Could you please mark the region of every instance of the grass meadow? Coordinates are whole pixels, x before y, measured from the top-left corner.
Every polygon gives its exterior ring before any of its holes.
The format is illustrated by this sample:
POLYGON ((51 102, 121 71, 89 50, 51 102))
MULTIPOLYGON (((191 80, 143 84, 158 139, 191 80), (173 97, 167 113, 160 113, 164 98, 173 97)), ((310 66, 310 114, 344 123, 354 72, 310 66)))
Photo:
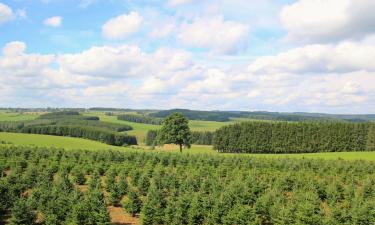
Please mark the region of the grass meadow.
MULTIPOLYGON (((103 150, 113 149, 116 150, 135 150, 131 147, 121 147, 109 145, 100 142, 78 138, 46 135, 32 134, 12 133, 0 132, 0 141, 16 145, 20 145, 74 149, 103 150)), ((375 161, 375 152, 336 152, 332 153, 317 153, 295 154, 240 154, 247 157, 254 157, 277 158, 283 157, 299 159, 304 158, 329 159, 358 160, 368 160, 375 161)), ((127 132, 128 134, 136 136, 140 145, 137 149, 137 151, 144 151, 149 149, 148 147, 142 146, 147 131, 151 129, 159 129, 160 125, 154 125, 130 122, 126 121, 118 120, 116 116, 109 116, 102 112, 90 112, 84 114, 87 115, 99 116, 100 120, 120 124, 126 124, 132 126, 133 130, 127 132)), ((237 122, 237 120, 226 122, 202 121, 192 120, 190 123, 191 130, 196 131, 213 131, 222 126, 237 122)), ((20 113, 0 111, 0 121, 12 121, 31 120, 37 118, 40 113, 20 113)), ((182 154, 219 154, 225 156, 230 156, 235 155, 230 153, 219 153, 211 148, 213 146, 193 145, 191 149, 185 149, 182 154)), ((167 145, 163 147, 157 147, 152 151, 159 152, 179 152, 178 146, 171 145, 167 145)))

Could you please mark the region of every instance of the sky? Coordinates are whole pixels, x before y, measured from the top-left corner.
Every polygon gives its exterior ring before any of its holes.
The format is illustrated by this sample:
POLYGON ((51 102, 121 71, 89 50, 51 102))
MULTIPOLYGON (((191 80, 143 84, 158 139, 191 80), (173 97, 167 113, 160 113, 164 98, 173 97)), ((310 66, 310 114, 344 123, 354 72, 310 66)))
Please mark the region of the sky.
POLYGON ((0 0, 0 107, 109 107, 155 109, 183 108, 205 110, 227 110, 297 112, 353 113, 375 113, 375 0, 369 0, 64 0, 0 0))

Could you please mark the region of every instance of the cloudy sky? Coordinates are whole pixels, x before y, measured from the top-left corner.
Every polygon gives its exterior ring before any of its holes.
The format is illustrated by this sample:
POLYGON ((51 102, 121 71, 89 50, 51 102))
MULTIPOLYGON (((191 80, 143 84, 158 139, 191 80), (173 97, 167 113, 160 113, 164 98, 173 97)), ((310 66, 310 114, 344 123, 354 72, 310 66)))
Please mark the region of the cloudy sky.
POLYGON ((251 110, 320 112, 339 113, 375 113, 375 0, 369 0, 104 0, 0 0, 0 107, 90 107, 94 106, 162 109, 179 108, 218 110, 251 110))

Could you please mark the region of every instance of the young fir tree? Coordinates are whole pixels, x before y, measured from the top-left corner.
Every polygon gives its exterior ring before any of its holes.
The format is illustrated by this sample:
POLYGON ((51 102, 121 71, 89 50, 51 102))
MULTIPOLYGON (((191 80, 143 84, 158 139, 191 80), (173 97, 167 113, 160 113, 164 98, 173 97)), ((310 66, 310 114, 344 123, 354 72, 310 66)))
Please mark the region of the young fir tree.
POLYGON ((144 175, 142 175, 138 183, 138 190, 139 190, 141 195, 146 195, 150 186, 150 182, 148 176, 144 175))
POLYGON ((12 216, 9 222, 10 225, 28 225, 33 224, 36 218, 36 214, 34 213, 27 200, 23 198, 21 198, 17 201, 16 201, 11 211, 12 216))
POLYGON ((142 202, 136 190, 132 189, 130 190, 129 191, 128 197, 127 199, 123 201, 122 205, 125 210, 133 216, 140 212, 142 206, 142 202))
POLYGON ((129 187, 129 185, 125 174, 121 174, 120 176, 118 185, 119 191, 121 195, 122 196, 128 193, 129 187))
POLYGON ((87 224, 107 225, 111 224, 111 222, 109 214, 106 207, 104 196, 100 190, 90 190, 88 194, 87 203, 88 210, 90 214, 89 218, 92 222, 87 224))
POLYGON ((109 203, 114 206, 117 206, 119 203, 122 195, 121 194, 120 189, 118 184, 115 184, 111 191, 110 190, 109 197, 109 203))
POLYGON ((180 151, 181 153, 182 151, 182 147, 184 146, 188 148, 190 148, 191 144, 191 133, 189 127, 189 122, 187 118, 182 115, 184 114, 178 113, 173 113, 170 115, 164 120, 163 125, 159 132, 158 137, 158 143, 163 144, 174 144, 179 145, 180 151))
POLYGON ((82 170, 82 168, 75 167, 72 171, 73 179, 76 184, 81 185, 85 184, 86 180, 85 175, 82 170))
POLYGON ((147 196, 143 204, 141 217, 143 225, 155 225, 162 224, 163 222, 164 212, 163 212, 165 205, 165 200, 163 196, 163 194, 161 190, 157 189, 155 185, 152 185, 149 190, 147 194, 147 196))

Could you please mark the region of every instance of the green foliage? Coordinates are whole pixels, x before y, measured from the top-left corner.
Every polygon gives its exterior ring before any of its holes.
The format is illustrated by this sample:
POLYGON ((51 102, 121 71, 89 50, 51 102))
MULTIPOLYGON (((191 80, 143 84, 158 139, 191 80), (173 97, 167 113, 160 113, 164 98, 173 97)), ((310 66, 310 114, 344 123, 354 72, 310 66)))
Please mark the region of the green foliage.
POLYGON ((122 120, 131 122, 140 123, 157 125, 161 125, 163 121, 162 119, 153 117, 140 115, 134 114, 121 114, 123 115, 118 115, 117 118, 118 120, 122 120))
POLYGON ((221 152, 250 153, 292 153, 315 152, 361 151, 366 150, 369 143, 366 143, 369 135, 369 127, 370 123, 360 123, 328 122, 324 123, 318 122, 300 122, 296 123, 278 122, 271 123, 269 122, 247 122, 226 126, 219 129, 215 132, 214 144, 214 148, 221 152))
POLYGON ((81 185, 85 184, 86 180, 84 172, 83 173, 82 168, 75 167, 72 171, 73 179, 76 184, 81 185))
POLYGON ((140 212, 142 206, 142 202, 136 190, 132 189, 130 190, 129 191, 128 198, 122 202, 122 205, 123 207, 126 211, 134 216, 140 212))
POLYGON ((218 121, 222 122, 230 120, 229 115, 233 115, 232 114, 228 114, 224 112, 204 111, 200 111, 184 109, 170 109, 172 110, 167 110, 161 111, 154 113, 149 114, 154 117, 166 118, 167 117, 171 114, 179 113, 191 120, 195 120, 214 121, 218 121))
POLYGON ((39 119, 28 121, 12 121, 0 122, 0 131, 40 134, 77 137, 99 141, 111 145, 121 146, 126 145, 131 145, 138 144, 135 137, 119 133, 117 132, 127 131, 133 129, 130 126, 106 122, 99 121, 99 118, 95 116, 82 116, 77 112, 63 111, 61 112, 48 113, 40 116, 39 119))
POLYGON ((125 193, 123 205, 126 211, 136 216, 140 215, 143 224, 219 224, 285 225, 300 224, 373 224, 375 216, 375 174, 375 163, 366 161, 324 160, 280 158, 261 158, 233 155, 229 157, 216 154, 183 154, 134 151, 89 151, 7 146, 0 146, 0 154, 1 170, 7 172, 0 179, 0 205, 3 213, 7 210, 19 207, 15 204, 20 199, 27 201, 27 210, 31 212, 40 212, 44 219, 43 224, 65 225, 86 224, 111 224, 104 195, 106 185, 102 187, 101 181, 108 177, 117 177, 110 188, 107 204, 117 205, 119 200, 125 193), (88 191, 82 190, 71 182, 78 170, 90 175, 88 191), (146 196, 139 196, 144 180, 146 184, 150 183, 146 196), (121 186, 130 191, 121 192, 121 186))
POLYGON ((368 151, 375 151, 375 123, 371 123, 371 126, 370 124, 368 134, 367 138, 366 149, 368 151))
POLYGON ((206 131, 202 132, 197 131, 193 131, 191 134, 191 141, 193 144, 200 145, 212 145, 213 136, 213 132, 206 131))
POLYGON ((148 130, 146 135, 145 144, 148 146, 154 146, 158 145, 157 141, 158 131, 156 130, 148 130))
POLYGON ((163 212, 165 205, 165 199, 161 190, 160 190, 154 185, 152 185, 149 190, 145 200, 143 204, 141 216, 142 222, 142 224, 147 225, 154 225, 163 224, 163 220, 164 212, 163 212))
POLYGON ((180 113, 174 113, 170 115, 164 120, 163 125, 159 132, 158 139, 158 143, 168 144, 172 143, 180 146, 180 152, 182 152, 182 146, 184 146, 190 148, 191 144, 191 133, 188 125, 189 121, 180 113))
POLYGON ((36 218, 36 214, 34 213, 27 200, 23 198, 21 198, 17 201, 16 201, 11 211, 12 216, 9 222, 10 225, 28 225, 33 224, 36 218))

